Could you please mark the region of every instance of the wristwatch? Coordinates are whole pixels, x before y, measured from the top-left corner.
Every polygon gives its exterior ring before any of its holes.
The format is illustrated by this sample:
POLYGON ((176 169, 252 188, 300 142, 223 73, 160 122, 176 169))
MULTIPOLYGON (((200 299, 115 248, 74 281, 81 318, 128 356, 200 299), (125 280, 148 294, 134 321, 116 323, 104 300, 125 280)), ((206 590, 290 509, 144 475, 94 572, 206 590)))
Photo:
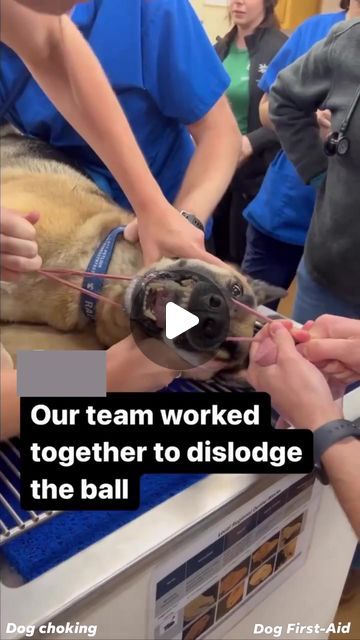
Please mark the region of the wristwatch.
POLYGON ((313 432, 314 438, 314 466, 320 481, 325 485, 329 485, 329 480, 321 460, 322 455, 332 446, 344 439, 353 437, 354 438, 360 439, 360 425, 353 422, 342 419, 340 419, 329 422, 313 432))
POLYGON ((179 213, 186 219, 197 228, 203 232, 205 231, 203 223, 194 215, 190 213, 183 210, 179 213))

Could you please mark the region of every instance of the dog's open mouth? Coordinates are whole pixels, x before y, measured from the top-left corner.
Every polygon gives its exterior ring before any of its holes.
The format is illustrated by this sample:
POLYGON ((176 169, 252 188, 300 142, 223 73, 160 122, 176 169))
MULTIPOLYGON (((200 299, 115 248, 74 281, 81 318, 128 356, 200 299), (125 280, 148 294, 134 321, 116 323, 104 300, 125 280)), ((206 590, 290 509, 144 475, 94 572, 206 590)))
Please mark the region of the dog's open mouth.
POLYGON ((159 271, 149 272, 137 281, 131 293, 131 317, 139 322, 147 329, 162 331, 165 327, 166 321, 166 305, 171 302, 180 306, 184 309, 189 310, 190 302, 194 289, 201 279, 196 274, 184 272, 179 270, 174 272, 164 271, 159 271))
POLYGON ((154 322, 159 329, 165 328, 166 318, 166 305, 171 302, 175 303, 185 309, 187 309, 190 301, 191 294, 195 285, 195 280, 188 278, 178 281, 165 279, 158 281, 157 279, 145 286, 142 307, 144 318, 154 322))

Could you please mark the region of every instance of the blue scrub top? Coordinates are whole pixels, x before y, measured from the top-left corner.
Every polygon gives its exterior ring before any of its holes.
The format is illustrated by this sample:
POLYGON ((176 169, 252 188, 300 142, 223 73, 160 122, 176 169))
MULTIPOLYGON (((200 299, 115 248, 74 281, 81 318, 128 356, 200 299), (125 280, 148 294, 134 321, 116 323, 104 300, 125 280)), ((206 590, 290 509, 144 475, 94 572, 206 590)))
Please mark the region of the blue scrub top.
MULTIPOLYGON (((280 151, 270 165, 258 194, 243 212, 244 217, 256 228, 263 233, 283 242, 303 246, 305 242, 315 204, 316 192, 313 187, 304 184, 294 166, 287 158, 284 152, 280 151)), ((269 93, 273 84, 276 80, 278 73, 310 50, 313 45, 327 36, 332 27, 346 17, 345 11, 336 13, 317 15, 307 20, 293 33, 272 61, 260 82, 260 87, 265 93, 269 93)))
MULTIPOLYGON (((153 174, 169 201, 175 199, 194 151, 194 146, 186 127, 205 116, 227 89, 230 81, 201 24, 188 0, 91 0, 76 7, 71 17, 91 46, 100 61, 125 112, 140 147, 153 174)), ((126 197, 99 158, 58 112, 33 79, 29 78, 26 88, 4 117, 26 134, 37 137, 61 149, 78 161, 100 187, 109 193, 121 206, 130 207, 126 197)), ((19 59, 6 45, 1 45, 2 71, 0 82, 0 109, 26 68, 19 59)), ((98 102, 100 113, 102 107, 98 102)))

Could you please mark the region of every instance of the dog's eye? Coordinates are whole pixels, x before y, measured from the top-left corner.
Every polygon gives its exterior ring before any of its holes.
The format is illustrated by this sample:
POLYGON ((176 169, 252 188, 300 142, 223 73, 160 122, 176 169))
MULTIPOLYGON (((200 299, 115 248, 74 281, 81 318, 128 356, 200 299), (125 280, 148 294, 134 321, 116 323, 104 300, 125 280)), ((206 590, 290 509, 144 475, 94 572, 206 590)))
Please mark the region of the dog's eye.
POLYGON ((231 293, 234 298, 237 298, 242 296, 243 294, 243 288, 238 284, 233 284, 231 288, 231 293))

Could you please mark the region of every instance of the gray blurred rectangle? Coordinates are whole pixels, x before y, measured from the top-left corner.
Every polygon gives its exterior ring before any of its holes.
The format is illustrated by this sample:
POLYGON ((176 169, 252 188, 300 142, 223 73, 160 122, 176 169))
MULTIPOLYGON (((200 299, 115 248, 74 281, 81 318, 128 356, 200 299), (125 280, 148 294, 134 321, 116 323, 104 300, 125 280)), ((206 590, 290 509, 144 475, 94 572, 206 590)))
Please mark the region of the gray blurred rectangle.
POLYGON ((17 357, 17 392, 20 397, 106 397, 106 351, 19 351, 17 357))

